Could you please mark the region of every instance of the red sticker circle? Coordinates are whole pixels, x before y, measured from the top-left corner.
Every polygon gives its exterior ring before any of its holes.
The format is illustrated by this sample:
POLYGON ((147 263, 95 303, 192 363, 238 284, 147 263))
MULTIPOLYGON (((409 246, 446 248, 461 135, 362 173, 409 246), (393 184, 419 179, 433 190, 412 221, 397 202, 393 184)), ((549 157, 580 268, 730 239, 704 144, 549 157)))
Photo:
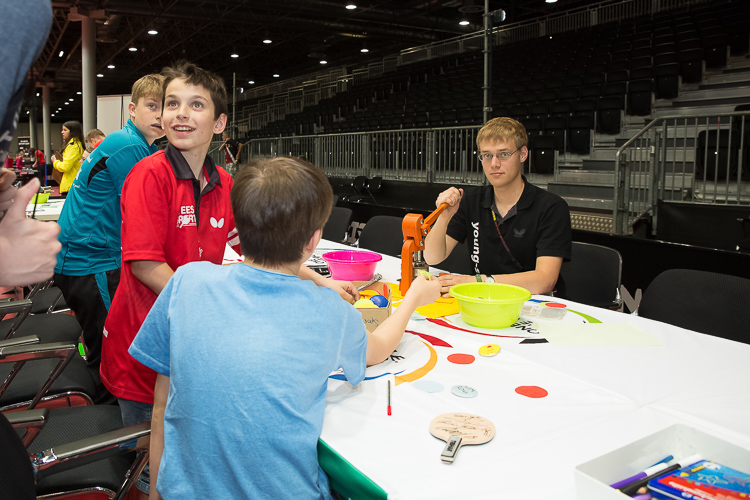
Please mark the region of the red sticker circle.
POLYGON ((532 398, 542 398, 547 396, 548 392, 544 389, 540 387, 536 386, 520 386, 515 389, 515 392, 521 395, 532 398))
POLYGON ((465 354, 452 354, 447 357, 447 361, 457 364, 470 364, 474 362, 475 358, 473 355, 465 354))
POLYGON ((563 304, 560 303, 548 302, 544 304, 545 306, 555 308, 566 308, 567 306, 563 304))

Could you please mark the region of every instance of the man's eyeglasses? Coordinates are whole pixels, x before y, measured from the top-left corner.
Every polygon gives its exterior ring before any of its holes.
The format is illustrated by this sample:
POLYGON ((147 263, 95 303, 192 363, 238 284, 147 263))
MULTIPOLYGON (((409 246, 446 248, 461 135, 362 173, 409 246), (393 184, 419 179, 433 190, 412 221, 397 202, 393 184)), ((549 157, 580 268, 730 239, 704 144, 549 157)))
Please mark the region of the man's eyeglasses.
POLYGON ((497 157, 501 161, 507 160, 514 154, 522 148, 518 148, 518 149, 512 152, 502 152, 495 154, 487 153, 478 155, 481 162, 490 162, 493 157, 497 157))

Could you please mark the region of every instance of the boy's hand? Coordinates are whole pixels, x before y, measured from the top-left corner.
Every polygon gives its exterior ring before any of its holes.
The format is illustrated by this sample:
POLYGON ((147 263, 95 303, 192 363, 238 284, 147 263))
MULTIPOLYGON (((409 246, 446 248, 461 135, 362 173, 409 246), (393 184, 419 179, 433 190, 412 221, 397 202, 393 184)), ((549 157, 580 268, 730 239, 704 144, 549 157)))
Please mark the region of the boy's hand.
MULTIPOLYGON (((16 189, 13 185, 16 179, 16 174, 3 167, 0 171, 0 214, 4 214, 11 204, 11 199, 16 196, 16 189)), ((2 220, 1 216, 0 220, 2 220)))
POLYGON ((415 308, 435 302, 440 297, 441 285, 440 281, 438 279, 432 278, 428 280, 425 276, 420 274, 412 283, 406 295, 405 299, 415 301, 415 308))
POLYGON ((442 213, 451 217, 457 212, 463 193, 463 189, 459 189, 452 187, 447 190, 440 193, 436 201, 436 207, 440 207, 443 203, 447 203, 448 207, 442 213))
POLYGON ((42 281, 52 277, 56 261, 56 256, 62 246, 57 238, 60 228, 55 222, 42 222, 26 218, 25 210, 31 198, 39 189, 39 179, 34 179, 15 192, 14 199, 0 225, 0 286, 23 286, 42 281))
POLYGON ((328 279, 323 280, 320 285, 335 290, 342 298, 348 302, 354 302, 360 298, 359 292, 354 284, 348 281, 339 281, 328 279))

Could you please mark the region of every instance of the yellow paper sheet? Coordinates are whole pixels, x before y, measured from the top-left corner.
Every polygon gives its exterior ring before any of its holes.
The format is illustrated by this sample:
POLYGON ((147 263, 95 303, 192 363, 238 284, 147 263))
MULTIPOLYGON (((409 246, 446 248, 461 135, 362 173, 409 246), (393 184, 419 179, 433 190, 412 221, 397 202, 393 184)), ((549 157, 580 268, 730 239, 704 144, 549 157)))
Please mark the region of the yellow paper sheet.
POLYGON ((434 318, 439 318, 452 315, 459 313, 460 307, 457 299, 453 298, 448 299, 440 298, 435 301, 434 303, 419 307, 415 310, 425 317, 434 318))
MULTIPOLYGON (((430 318, 439 318, 452 315, 459 313, 460 306, 457 299, 453 298, 439 298, 434 303, 419 307, 415 310, 423 316, 430 318)), ((394 306, 398 306, 397 302, 403 299, 399 289, 399 285, 394 283, 387 283, 391 288, 394 306)))
POLYGON ((659 346, 663 344, 634 324, 622 323, 615 324, 601 323, 573 324, 569 323, 537 322, 534 327, 553 345, 604 346, 659 346))

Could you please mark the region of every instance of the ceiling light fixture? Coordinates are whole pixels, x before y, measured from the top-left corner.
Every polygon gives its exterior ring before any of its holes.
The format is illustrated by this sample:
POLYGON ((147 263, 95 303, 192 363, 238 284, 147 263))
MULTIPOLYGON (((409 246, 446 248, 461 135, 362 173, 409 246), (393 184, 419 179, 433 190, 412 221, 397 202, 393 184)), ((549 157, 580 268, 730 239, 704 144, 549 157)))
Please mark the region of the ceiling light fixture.
POLYGON ((266 37, 263 41, 264 44, 271 44, 272 42, 272 40, 270 38, 266 37))
POLYGON ((151 35, 157 35, 158 33, 158 31, 154 29, 152 29, 148 31, 148 34, 151 35))
POLYGON ((240 56, 236 53, 232 53, 230 57, 233 58, 237 58, 240 56))
POLYGON ((281 76, 278 74, 273 74, 274 79, 275 78, 279 78, 281 76))
POLYGON ((132 52, 136 52, 138 49, 135 47, 130 47, 128 50, 132 52))
POLYGON ((98 78, 102 78, 104 75, 100 73, 96 75, 98 78))
POLYGON ((326 65, 328 62, 327 60, 323 59, 324 60, 320 60, 320 64, 322 65, 326 65))
POLYGON ((79 91, 78 90, 77 95, 82 95, 82 93, 83 92, 79 91))
POLYGON ((73 98, 69 98, 70 103, 71 102, 75 100, 73 98))
POLYGON ((546 3, 555 3, 558 1, 556 0, 545 0, 546 3))
POLYGON ((63 104, 68 105, 69 105, 69 102, 66 102, 63 104))
POLYGON ((60 51, 58 56, 61 58, 62 58, 64 54, 64 50, 62 50, 60 51))
POLYGON ((357 8, 358 7, 354 4, 350 4, 352 3, 346 5, 346 7, 347 10, 353 10, 357 8))
POLYGON ((364 47, 359 51, 362 53, 368 53, 369 51, 369 49, 365 47, 364 47))
POLYGON ((460 21, 459 20, 459 25, 464 26, 466 26, 470 24, 470 22, 468 20, 464 19, 460 21))
POLYGON ((256 83, 254 82, 256 81, 250 80, 249 79, 248 84, 252 85, 256 83))
POLYGON ((115 69, 115 65, 111 64, 106 67, 109 69, 115 69))

